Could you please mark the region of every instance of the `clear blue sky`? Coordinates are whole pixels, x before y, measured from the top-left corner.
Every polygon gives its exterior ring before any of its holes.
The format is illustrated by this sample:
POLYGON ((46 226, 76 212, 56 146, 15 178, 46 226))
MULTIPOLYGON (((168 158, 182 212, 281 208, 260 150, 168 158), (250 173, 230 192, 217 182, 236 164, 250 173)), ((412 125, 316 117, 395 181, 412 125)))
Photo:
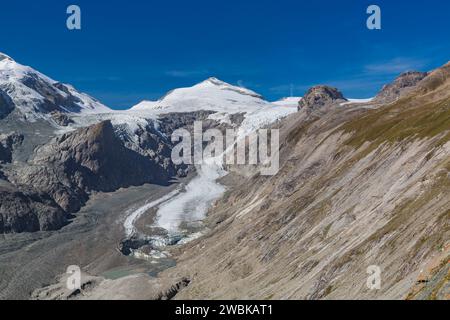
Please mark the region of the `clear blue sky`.
POLYGON ((398 0, 372 0, 307 1, 295 0, 220 1, 210 0, 151 1, 137 0, 120 1, 54 0, 24 1, 1 1, 0 10, 0 50, 23 64, 30 65, 57 80, 75 85, 79 89, 92 95, 113 108, 127 108, 143 99, 156 99, 172 88, 192 85, 212 75, 233 84, 240 84, 261 93, 270 101, 288 95, 292 83, 295 95, 302 95, 309 86, 322 83, 338 86, 347 97, 362 98, 373 96, 385 82, 392 80, 399 72, 414 69, 425 71, 439 66, 450 60, 450 2, 441 0, 414 1, 398 0), (82 12, 82 31, 69 31, 66 27, 66 7, 71 4, 80 5, 82 12), (366 8, 371 4, 378 4, 382 10, 382 31, 371 31, 366 28, 366 8))

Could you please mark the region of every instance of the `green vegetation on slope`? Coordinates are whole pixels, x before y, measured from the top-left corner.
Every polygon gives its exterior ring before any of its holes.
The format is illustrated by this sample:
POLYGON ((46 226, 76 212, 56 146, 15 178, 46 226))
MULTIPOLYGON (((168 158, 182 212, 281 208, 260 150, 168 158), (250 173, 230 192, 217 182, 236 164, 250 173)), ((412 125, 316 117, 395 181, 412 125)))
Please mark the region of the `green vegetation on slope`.
POLYGON ((404 140, 408 138, 421 138, 432 137, 446 133, 439 142, 440 145, 450 140, 450 97, 437 102, 425 103, 421 106, 413 102, 414 97, 409 97, 400 100, 392 105, 377 110, 369 111, 367 115, 350 121, 342 127, 345 132, 352 132, 353 136, 345 144, 358 148, 367 141, 373 142, 371 148, 372 150, 384 142, 390 143, 404 140))

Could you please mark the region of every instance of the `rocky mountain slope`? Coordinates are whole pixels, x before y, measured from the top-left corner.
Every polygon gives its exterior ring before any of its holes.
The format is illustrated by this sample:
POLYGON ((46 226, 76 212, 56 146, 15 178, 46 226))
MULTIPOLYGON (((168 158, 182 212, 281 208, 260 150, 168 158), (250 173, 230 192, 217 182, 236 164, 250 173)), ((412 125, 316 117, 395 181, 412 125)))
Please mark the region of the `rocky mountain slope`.
POLYGON ((25 232, 46 231, 59 229, 67 223, 67 216, 63 210, 55 203, 53 199, 46 194, 30 190, 19 190, 11 186, 5 186, 0 182, 0 233, 25 232))
POLYGON ((338 103, 342 103, 348 100, 344 98, 342 93, 337 89, 332 87, 323 85, 319 85, 311 88, 299 102, 298 105, 299 110, 304 109, 309 112, 327 105, 338 103))
POLYGON ((3 91, 0 88, 0 119, 4 118, 7 115, 14 109, 13 103, 12 102, 8 95, 3 91))
MULTIPOLYGON (((185 176, 188 169, 185 165, 175 165, 170 161, 172 143, 166 136, 150 125, 140 127, 139 131, 131 136, 126 132, 122 132, 120 126, 114 127, 109 119, 89 126, 77 129, 61 135, 50 133, 46 137, 38 136, 35 140, 29 135, 33 132, 0 134, 0 163, 3 162, 2 177, 5 184, 13 186, 14 192, 7 197, 12 198, 24 190, 30 190, 35 193, 41 193, 54 201, 57 207, 67 215, 79 211, 93 192, 111 192, 121 188, 149 183, 167 185, 175 178, 185 176)), ((18 216, 15 212, 19 210, 13 206, 14 202, 6 201, 6 189, 2 198, 5 220, 11 219, 13 225, 18 216)), ((34 224, 35 228, 24 228, 4 229, 16 232, 45 230, 34 224)), ((28 127, 41 128, 43 124, 33 123, 28 127)), ((57 216, 49 214, 50 221, 57 216)), ((60 223, 49 224, 61 227, 60 223)), ((45 215, 45 211, 36 213, 45 215)))
POLYGON ((12 160, 12 154, 15 148, 22 143, 24 138, 23 135, 16 133, 11 133, 9 134, 0 134, 0 163, 10 163, 12 160))
POLYGON ((239 171, 233 172, 233 186, 211 211, 207 220, 211 231, 203 238, 182 247, 173 249, 179 255, 177 267, 163 272, 161 279, 189 279, 189 285, 178 292, 175 298, 216 299, 274 299, 393 298, 397 299, 414 298, 448 298, 450 219, 450 63, 419 81, 411 91, 392 104, 373 110, 356 106, 343 107, 324 103, 320 116, 302 111, 281 123, 282 136, 282 166, 278 174, 272 177, 264 177, 256 174, 247 179, 239 171), (381 271, 381 290, 367 289, 367 268, 372 265, 379 266, 381 271))
MULTIPOLYGON (((67 212, 77 212, 87 199, 89 192, 94 191, 110 192, 120 188, 149 183, 167 184, 170 177, 168 169, 160 166, 153 160, 125 147, 122 141, 116 137, 111 122, 104 121, 90 127, 81 129, 55 138, 49 143, 37 149, 28 165, 20 168, 9 178, 19 185, 32 184, 37 190, 41 190, 51 195, 60 206, 67 212)), ((154 140, 154 147, 168 158, 170 157, 170 149, 166 143, 159 144, 160 141, 154 140)), ((172 167, 171 173, 175 173, 174 165, 166 164, 172 167)))
POLYGON ((230 167, 231 173, 221 181, 228 186, 228 191, 210 210, 205 222, 207 229, 205 236, 184 244, 165 248, 177 259, 177 265, 162 272, 155 278, 139 274, 114 280, 84 276, 86 288, 75 294, 64 287, 64 276, 59 283, 35 292, 34 298, 82 299, 125 298, 170 299, 385 299, 448 299, 449 295, 450 183, 450 63, 429 74, 406 91, 393 91, 389 105, 378 102, 344 103, 341 95, 322 88, 320 98, 305 99, 312 108, 306 108, 274 125, 281 130, 281 170, 274 176, 260 176, 257 170, 247 167, 230 167), (381 287, 377 291, 367 288, 368 270, 372 265, 381 268, 381 287))
POLYGON ((393 83, 384 86, 375 98, 375 101, 381 103, 389 103, 394 101, 414 89, 417 84, 427 76, 427 72, 405 72, 396 78, 393 83))

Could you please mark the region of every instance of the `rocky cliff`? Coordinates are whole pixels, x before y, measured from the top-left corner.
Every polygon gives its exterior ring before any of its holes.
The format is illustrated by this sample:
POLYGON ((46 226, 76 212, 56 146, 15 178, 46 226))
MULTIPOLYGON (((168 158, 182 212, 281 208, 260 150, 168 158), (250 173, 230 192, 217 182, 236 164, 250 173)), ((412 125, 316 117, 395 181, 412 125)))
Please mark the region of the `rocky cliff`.
POLYGON ((62 208, 68 212, 76 212, 84 204, 90 192, 95 191, 110 192, 125 187, 147 183, 167 184, 171 175, 153 160, 125 147, 122 141, 116 137, 111 121, 104 121, 92 126, 54 138, 51 142, 37 149, 34 156, 28 165, 19 169, 14 178, 15 182, 19 184, 31 184, 36 189, 49 193, 62 208))
POLYGON ((394 101, 405 95, 416 87, 417 84, 427 76, 427 72, 418 72, 412 71, 403 73, 395 79, 392 83, 385 85, 375 98, 374 101, 380 103, 389 103, 394 101))
POLYGON ((10 98, 5 92, 0 89, 0 119, 1 119, 7 116, 14 108, 14 106, 10 98))
POLYGON ((44 193, 39 193, 32 191, 21 191, 3 187, 0 183, 0 233, 13 233, 43 231, 57 230, 67 223, 67 215, 54 201, 51 197, 44 193))
POLYGON ((11 133, 9 134, 0 134, 0 163, 8 163, 12 161, 12 156, 13 150, 23 142, 24 136, 21 134, 15 133, 11 133))
POLYGON ((345 102, 346 100, 341 92, 337 89, 333 87, 323 85, 319 85, 311 88, 307 92, 303 98, 299 102, 299 110, 304 109, 309 111, 319 109, 324 106, 333 104, 334 103, 345 102))

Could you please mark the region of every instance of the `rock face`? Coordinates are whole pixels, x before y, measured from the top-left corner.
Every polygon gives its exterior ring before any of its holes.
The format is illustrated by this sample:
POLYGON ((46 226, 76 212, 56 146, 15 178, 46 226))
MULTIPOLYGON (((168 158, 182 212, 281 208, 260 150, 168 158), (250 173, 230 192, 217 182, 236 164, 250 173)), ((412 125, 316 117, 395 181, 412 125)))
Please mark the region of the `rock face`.
POLYGON ((0 163, 8 163, 12 161, 12 154, 14 149, 22 143, 24 138, 23 135, 16 133, 12 133, 7 135, 1 134, 0 135, 0 163))
POLYGON ((0 90, 0 119, 2 119, 8 115, 14 108, 14 105, 11 99, 10 98, 4 91, 0 90))
POLYGON ((304 109, 311 110, 318 109, 326 105, 329 105, 338 102, 342 102, 346 101, 343 95, 338 89, 328 86, 323 85, 319 85, 309 89, 305 96, 299 102, 298 110, 304 109))
POLYGON ((398 77, 394 81, 394 82, 384 86, 380 92, 379 92, 374 101, 380 103, 389 103, 394 101, 411 91, 416 85, 426 77, 428 73, 424 72, 417 72, 413 71, 403 73, 398 77))
POLYGON ((51 113, 51 117, 55 122, 57 124, 60 126, 64 126, 65 127, 73 123, 74 123, 72 119, 65 114, 57 111, 55 111, 51 113))
POLYGON ((172 143, 169 138, 173 131, 178 128, 177 125, 182 126, 184 122, 179 122, 177 113, 159 119, 158 123, 155 125, 154 121, 150 121, 144 124, 140 124, 134 129, 132 134, 130 134, 130 127, 126 124, 115 124, 114 130, 119 139, 122 141, 125 147, 147 158, 151 159, 159 168, 158 170, 163 170, 170 177, 185 177, 189 168, 185 165, 174 165, 171 160, 172 143))
POLYGON ((74 132, 68 133, 56 138, 50 143, 39 148, 36 152, 30 166, 23 168, 17 176, 21 184, 30 184, 39 190, 49 193, 62 208, 68 212, 77 212, 87 199, 89 192, 94 191, 110 192, 125 187, 140 185, 146 183, 167 184, 170 177, 170 172, 158 164, 154 159, 142 155, 125 147, 122 141, 116 137, 111 121, 105 121, 89 127, 80 129, 74 132))
POLYGON ((67 223, 66 213, 46 194, 30 192, 23 192, 0 187, 0 233, 13 233, 43 231, 57 230, 67 223))
POLYGON ((161 115, 159 118, 161 123, 160 126, 160 130, 168 136, 170 136, 175 130, 180 128, 184 128, 190 131, 193 127, 194 121, 202 121, 204 126, 208 129, 208 125, 218 125, 213 121, 208 119, 209 116, 215 112, 208 111, 196 111, 198 112, 178 113, 173 113, 165 115, 161 115))

